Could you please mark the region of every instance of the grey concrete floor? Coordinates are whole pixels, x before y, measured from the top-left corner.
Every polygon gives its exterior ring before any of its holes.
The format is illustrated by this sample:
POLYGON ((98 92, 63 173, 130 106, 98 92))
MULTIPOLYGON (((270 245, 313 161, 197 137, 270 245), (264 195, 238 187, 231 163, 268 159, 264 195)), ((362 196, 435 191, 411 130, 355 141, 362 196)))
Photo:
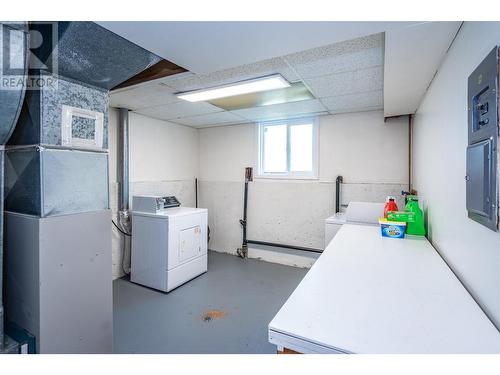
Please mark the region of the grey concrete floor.
POLYGON ((115 280, 113 285, 114 297, 114 353, 276 353, 276 347, 268 343, 267 332, 268 324, 304 276, 307 270, 250 259, 243 260, 235 256, 213 252, 209 252, 208 272, 168 293, 163 293, 134 284, 124 279, 115 280), (206 318, 206 313, 215 311, 212 319, 206 318))

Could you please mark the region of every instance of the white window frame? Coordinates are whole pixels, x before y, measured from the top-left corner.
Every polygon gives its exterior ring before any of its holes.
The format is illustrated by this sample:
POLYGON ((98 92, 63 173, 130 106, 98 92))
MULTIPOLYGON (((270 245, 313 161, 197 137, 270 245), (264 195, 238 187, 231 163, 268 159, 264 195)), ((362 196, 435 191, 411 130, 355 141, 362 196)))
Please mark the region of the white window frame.
POLYGON ((318 119, 315 117, 308 117, 306 118, 298 118, 282 120, 259 122, 257 125, 257 154, 256 167, 257 171, 256 178, 283 179, 291 179, 314 180, 318 180, 319 162, 319 132, 318 119), (264 127, 274 126, 272 125, 287 125, 287 172, 264 172, 263 164, 264 158, 264 150, 263 146, 264 138, 264 127), (304 124, 305 123, 311 123, 313 128, 312 141, 312 171, 304 172, 296 172, 290 171, 290 127, 294 125, 304 124))

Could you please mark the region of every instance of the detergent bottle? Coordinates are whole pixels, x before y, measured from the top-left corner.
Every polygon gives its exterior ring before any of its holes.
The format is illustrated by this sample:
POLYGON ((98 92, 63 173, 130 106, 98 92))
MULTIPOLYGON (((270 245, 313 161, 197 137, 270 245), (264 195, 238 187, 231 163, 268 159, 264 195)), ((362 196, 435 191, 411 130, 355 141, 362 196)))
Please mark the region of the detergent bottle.
POLYGON ((398 211, 398 208, 394 197, 388 196, 384 207, 384 218, 387 218, 387 213, 390 211, 398 211))
POLYGON ((413 195, 407 195, 407 203, 405 207, 405 211, 414 213, 414 219, 412 222, 408 222, 407 225, 406 233, 410 235, 414 235, 425 236, 426 234, 424 223, 423 212, 419 206, 418 197, 413 195))

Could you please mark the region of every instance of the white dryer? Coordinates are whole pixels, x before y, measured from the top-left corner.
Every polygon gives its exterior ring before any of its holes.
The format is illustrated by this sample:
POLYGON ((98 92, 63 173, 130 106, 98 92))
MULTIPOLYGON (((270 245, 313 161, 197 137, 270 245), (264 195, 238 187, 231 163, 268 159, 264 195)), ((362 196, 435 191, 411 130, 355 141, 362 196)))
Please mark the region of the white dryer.
POLYGON ((132 225, 131 276, 132 282, 167 292, 181 285, 199 275, 207 271, 207 209, 186 207, 180 207, 175 197, 155 197, 133 196, 132 225))

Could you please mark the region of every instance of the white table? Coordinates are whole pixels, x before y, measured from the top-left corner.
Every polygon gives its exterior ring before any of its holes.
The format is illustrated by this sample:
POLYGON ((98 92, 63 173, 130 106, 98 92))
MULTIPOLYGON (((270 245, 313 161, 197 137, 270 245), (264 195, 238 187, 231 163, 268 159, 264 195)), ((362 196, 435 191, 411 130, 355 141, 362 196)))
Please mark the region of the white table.
POLYGON ((285 348, 302 353, 500 353, 500 334, 429 242, 424 237, 408 237, 404 240, 381 237, 379 227, 345 224, 274 318, 269 325, 269 341, 280 349, 285 348))

